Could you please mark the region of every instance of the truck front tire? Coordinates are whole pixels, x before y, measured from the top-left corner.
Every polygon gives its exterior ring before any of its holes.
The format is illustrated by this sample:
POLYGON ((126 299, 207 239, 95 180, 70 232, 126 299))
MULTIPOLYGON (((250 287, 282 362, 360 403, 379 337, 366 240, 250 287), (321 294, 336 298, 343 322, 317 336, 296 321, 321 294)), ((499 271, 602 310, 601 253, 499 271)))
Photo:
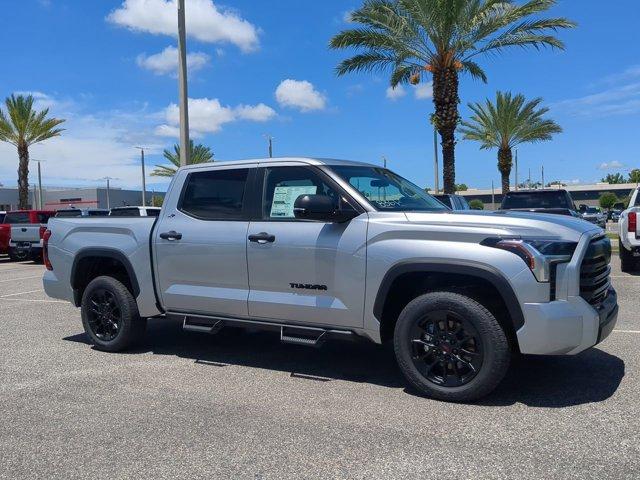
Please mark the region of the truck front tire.
POLYGON ((448 291, 426 293, 410 302, 401 313, 396 324, 394 335, 394 348, 399 366, 409 383, 422 393, 434 399, 456 402, 471 402, 486 396, 501 382, 509 367, 511 353, 506 334, 494 316, 482 305, 469 297, 448 291))
POLYGON ((136 301, 131 293, 121 281, 109 276, 100 276, 91 281, 83 293, 81 305, 81 313, 83 325, 86 333, 97 349, 112 352, 116 352, 128 349, 140 341, 144 335, 146 327, 146 319, 140 319, 136 301))

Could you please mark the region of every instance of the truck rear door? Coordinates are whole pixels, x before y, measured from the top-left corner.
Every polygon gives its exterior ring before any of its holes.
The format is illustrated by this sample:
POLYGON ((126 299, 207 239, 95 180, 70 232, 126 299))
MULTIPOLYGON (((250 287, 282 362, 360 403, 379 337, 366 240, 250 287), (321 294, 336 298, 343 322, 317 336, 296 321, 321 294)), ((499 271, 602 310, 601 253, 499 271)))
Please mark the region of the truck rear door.
POLYGON ((246 247, 249 218, 248 185, 256 171, 250 168, 226 167, 216 167, 209 169, 188 170, 180 172, 174 181, 153 234, 154 250, 158 291, 165 309, 171 312, 243 317, 248 315, 247 305, 249 288, 248 281, 246 247))

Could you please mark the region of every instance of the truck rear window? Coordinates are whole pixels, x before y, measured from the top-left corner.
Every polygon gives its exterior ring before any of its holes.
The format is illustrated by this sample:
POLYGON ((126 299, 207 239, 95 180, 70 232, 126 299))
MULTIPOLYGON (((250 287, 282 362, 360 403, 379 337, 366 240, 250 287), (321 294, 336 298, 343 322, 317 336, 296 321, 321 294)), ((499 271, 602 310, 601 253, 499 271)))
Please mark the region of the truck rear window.
POLYGON ((110 215, 110 216, 129 217, 137 217, 141 216, 140 214, 140 210, 137 208, 121 208, 119 209, 115 209, 111 210, 110 215))
POLYGON ((16 212, 14 213, 8 213, 5 218, 5 224, 26 224, 30 223, 29 214, 26 212, 16 212))
POLYGON ((520 209, 543 208, 573 208, 568 202, 565 192, 559 191, 550 191, 548 192, 532 192, 507 194, 502 203, 502 209, 520 209))

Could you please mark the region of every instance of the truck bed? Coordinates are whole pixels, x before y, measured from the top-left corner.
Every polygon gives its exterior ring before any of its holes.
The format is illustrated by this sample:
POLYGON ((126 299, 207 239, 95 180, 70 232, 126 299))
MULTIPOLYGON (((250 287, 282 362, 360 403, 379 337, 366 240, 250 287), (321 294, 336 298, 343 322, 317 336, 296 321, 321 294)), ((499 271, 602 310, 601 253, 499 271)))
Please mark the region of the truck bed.
POLYGON ((150 254, 150 235, 156 218, 150 217, 127 218, 117 217, 87 217, 85 218, 51 218, 48 225, 52 233, 48 246, 48 255, 53 267, 53 271, 47 271, 44 276, 45 289, 50 296, 77 303, 72 287, 66 282, 57 280, 73 278, 74 269, 82 258, 87 258, 93 253, 107 253, 111 252, 129 263, 136 275, 139 292, 136 298, 141 315, 148 317, 160 314, 156 304, 150 254))

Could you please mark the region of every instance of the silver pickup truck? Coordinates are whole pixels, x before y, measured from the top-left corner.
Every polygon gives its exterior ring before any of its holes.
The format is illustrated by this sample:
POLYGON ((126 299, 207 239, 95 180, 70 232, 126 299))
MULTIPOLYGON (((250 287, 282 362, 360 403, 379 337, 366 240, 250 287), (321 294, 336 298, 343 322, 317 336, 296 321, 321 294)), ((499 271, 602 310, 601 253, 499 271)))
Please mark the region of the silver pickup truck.
POLYGON ((45 235, 45 263, 44 288, 49 296, 70 301, 80 308, 85 332, 97 348, 112 351, 124 350, 142 337, 148 317, 180 319, 186 330, 214 333, 226 325, 248 325, 276 329, 284 342, 315 346, 329 338, 365 338, 376 343, 393 342, 398 363, 409 384, 430 397, 452 401, 473 401, 491 392, 501 382, 514 353, 554 355, 576 354, 597 344, 611 332, 617 320, 617 296, 609 281, 611 245, 600 228, 578 219, 553 215, 521 213, 454 212, 413 184, 384 168, 355 162, 301 158, 287 158, 194 165, 179 170, 172 182, 158 218, 120 218, 52 219, 45 235))

